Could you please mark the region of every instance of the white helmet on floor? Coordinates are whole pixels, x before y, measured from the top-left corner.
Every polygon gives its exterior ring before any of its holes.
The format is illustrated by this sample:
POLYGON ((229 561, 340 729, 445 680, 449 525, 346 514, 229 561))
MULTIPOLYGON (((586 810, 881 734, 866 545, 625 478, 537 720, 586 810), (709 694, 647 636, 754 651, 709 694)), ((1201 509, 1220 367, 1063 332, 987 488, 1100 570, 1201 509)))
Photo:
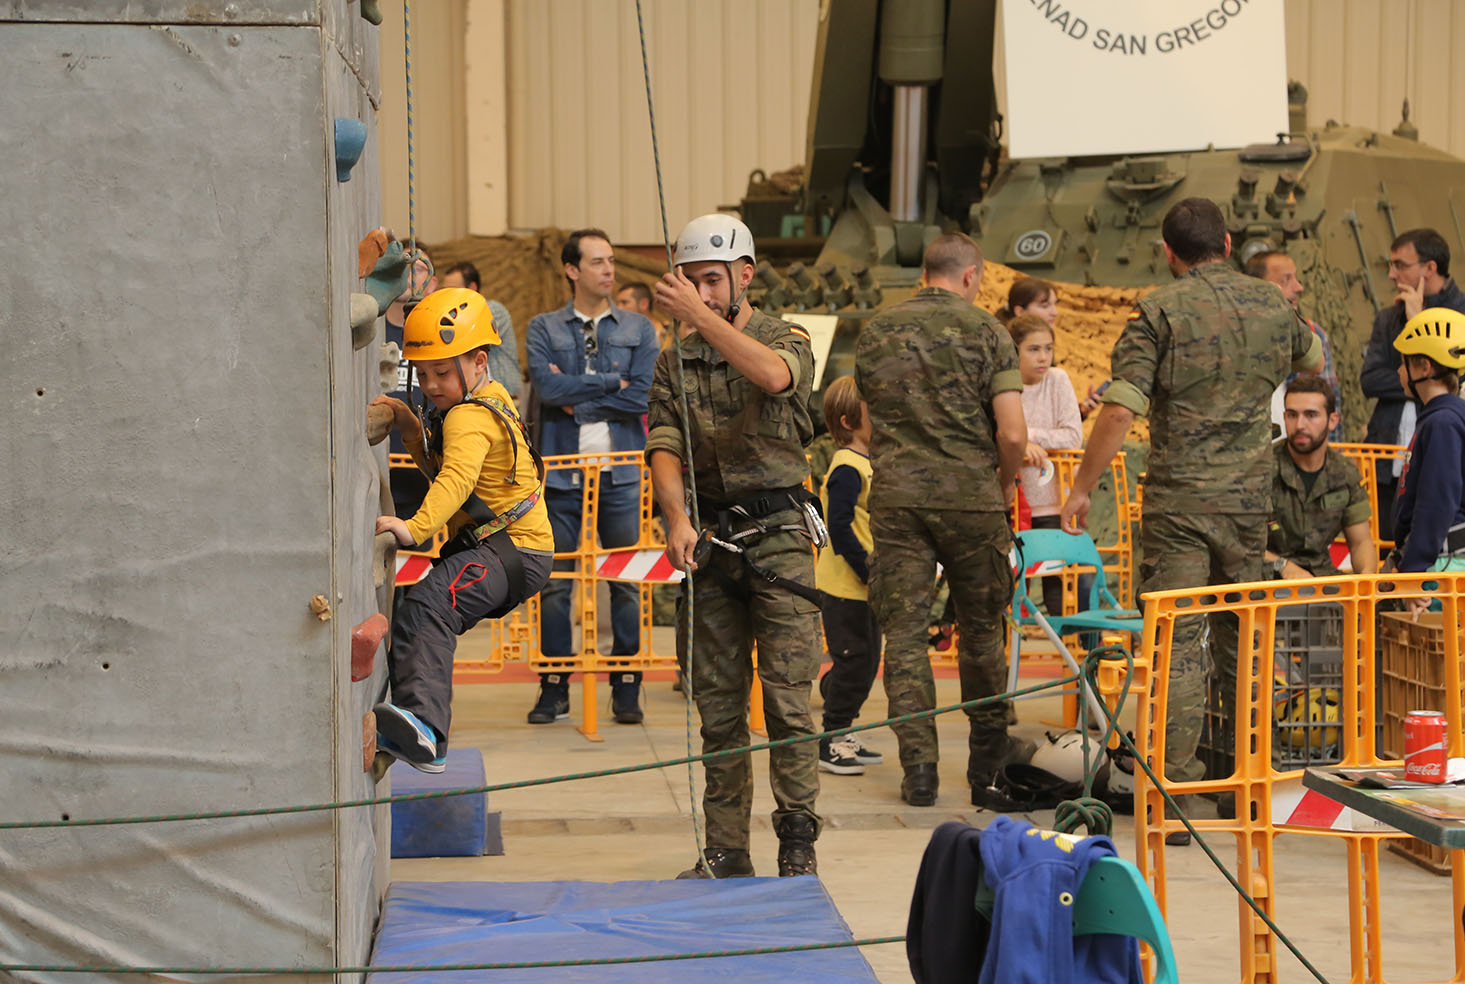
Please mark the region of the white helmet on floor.
POLYGON ((674 253, 674 265, 678 267, 688 263, 709 261, 730 263, 745 258, 750 264, 755 262, 754 242, 750 230, 739 218, 726 214, 712 213, 692 219, 677 236, 674 253))
MULTIPOLYGON (((1045 740, 1040 741, 1029 763, 1068 782, 1082 782, 1084 777, 1083 736, 1077 730, 1069 730, 1058 734, 1048 733, 1045 740)), ((1090 766, 1095 767, 1102 762, 1104 750, 1095 741, 1090 748, 1090 766)))

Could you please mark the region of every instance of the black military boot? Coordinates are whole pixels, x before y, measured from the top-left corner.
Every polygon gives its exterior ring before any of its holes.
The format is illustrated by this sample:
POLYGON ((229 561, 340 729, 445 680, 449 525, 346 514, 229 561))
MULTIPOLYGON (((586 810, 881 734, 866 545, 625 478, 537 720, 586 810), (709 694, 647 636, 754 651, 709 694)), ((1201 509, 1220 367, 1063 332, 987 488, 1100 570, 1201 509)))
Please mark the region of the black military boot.
POLYGON ((780 819, 776 829, 779 840, 778 865, 780 877, 786 877, 817 874, 817 865, 814 842, 817 837, 817 828, 813 819, 805 814, 794 814, 780 819))
POLYGON ((754 877, 755 873, 748 851, 744 849, 712 848, 708 847, 702 852, 706 859, 706 865, 700 857, 694 867, 678 874, 676 879, 714 879, 754 877))
POLYGON ((936 763, 921 763, 905 767, 901 788, 901 799, 911 805, 919 807, 932 806, 936 802, 939 780, 936 763))
POLYGON ((998 771, 1007 764, 1028 762, 1036 749, 1035 743, 1029 740, 1017 738, 1003 731, 984 734, 972 734, 969 740, 969 759, 967 773, 972 792, 972 805, 1009 813, 1016 808, 1007 797, 995 793, 994 784, 998 771))

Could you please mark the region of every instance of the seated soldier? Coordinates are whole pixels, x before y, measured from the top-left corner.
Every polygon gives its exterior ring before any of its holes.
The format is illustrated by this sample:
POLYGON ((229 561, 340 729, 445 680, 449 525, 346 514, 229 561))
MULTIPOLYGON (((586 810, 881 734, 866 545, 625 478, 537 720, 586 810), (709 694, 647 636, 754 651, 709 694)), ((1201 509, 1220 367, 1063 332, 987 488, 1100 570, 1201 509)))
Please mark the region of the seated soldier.
POLYGON ((1285 396, 1285 441, 1275 448, 1276 468, 1273 481, 1272 504, 1265 557, 1274 577, 1289 579, 1332 576, 1341 573, 1331 560, 1330 547, 1341 531, 1350 550, 1353 573, 1375 573, 1378 563, 1377 550, 1370 533, 1369 521, 1372 510, 1357 467, 1328 445, 1329 432, 1338 425, 1334 388, 1323 378, 1314 374, 1301 374, 1287 384, 1285 396))

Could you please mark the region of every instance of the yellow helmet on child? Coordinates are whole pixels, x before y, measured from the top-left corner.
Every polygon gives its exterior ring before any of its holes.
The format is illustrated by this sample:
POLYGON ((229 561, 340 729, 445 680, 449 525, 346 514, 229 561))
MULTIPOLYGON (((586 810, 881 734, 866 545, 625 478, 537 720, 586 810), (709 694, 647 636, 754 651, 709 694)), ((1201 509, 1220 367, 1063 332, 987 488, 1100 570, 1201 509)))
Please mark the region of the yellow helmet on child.
POLYGON ((501 340, 494 325, 490 308, 482 295, 471 288, 440 288, 425 297, 411 310, 405 322, 403 336, 403 356, 410 361, 431 361, 455 357, 483 346, 500 344, 501 340))
POLYGON ((1456 370, 1465 369, 1465 314, 1443 307, 1427 308, 1408 320, 1403 330, 1393 342, 1395 349, 1404 355, 1425 356, 1444 367, 1456 370))

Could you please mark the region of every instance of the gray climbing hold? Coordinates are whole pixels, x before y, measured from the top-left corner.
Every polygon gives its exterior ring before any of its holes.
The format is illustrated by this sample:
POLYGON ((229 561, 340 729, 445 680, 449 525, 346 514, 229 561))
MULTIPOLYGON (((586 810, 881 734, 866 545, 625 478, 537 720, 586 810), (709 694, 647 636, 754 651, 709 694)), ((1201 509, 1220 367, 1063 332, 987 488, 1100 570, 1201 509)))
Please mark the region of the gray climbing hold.
POLYGON ((345 182, 349 180, 352 170, 362 155, 367 137, 367 128, 361 121, 349 118, 336 117, 334 123, 336 174, 338 182, 345 182))
POLYGON ((353 350, 361 350, 376 337, 376 322, 379 315, 377 301, 371 294, 351 293, 350 317, 353 350))
POLYGON ((381 345, 379 352, 379 382, 382 394, 390 394, 404 388, 400 380, 398 371, 401 360, 401 351, 396 342, 387 342, 381 345))

